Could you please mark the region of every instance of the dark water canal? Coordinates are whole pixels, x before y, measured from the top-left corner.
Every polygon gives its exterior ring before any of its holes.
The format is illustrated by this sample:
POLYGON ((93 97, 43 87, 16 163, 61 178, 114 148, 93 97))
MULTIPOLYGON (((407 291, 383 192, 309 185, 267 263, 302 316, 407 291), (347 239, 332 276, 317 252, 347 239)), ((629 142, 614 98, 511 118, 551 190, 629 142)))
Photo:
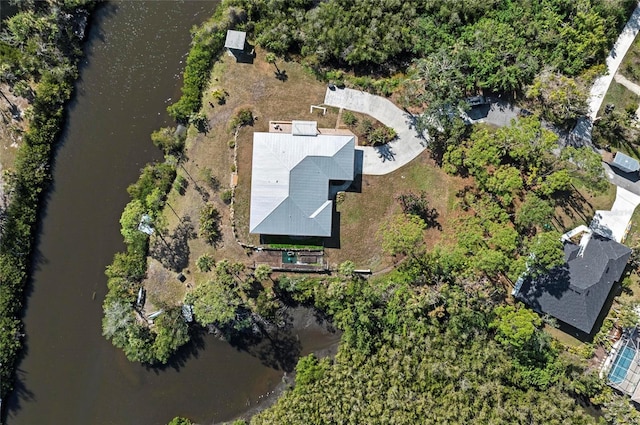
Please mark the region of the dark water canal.
POLYGON ((36 262, 25 318, 27 354, 19 366, 17 389, 9 401, 7 423, 11 425, 68 424, 166 424, 174 415, 185 415, 204 425, 227 420, 251 407, 281 381, 282 373, 276 366, 299 348, 304 353, 331 345, 338 337, 322 332, 311 320, 292 334, 289 342, 274 350, 267 346, 246 351, 205 335, 199 346, 165 369, 151 369, 127 361, 122 353, 101 336, 101 304, 106 291, 105 268, 116 252, 123 249, 118 220, 127 200, 126 187, 136 179, 141 166, 160 156, 149 140, 150 131, 171 123, 165 112, 169 99, 178 97, 183 64, 190 40, 189 29, 212 14, 216 1, 118 1, 101 5, 93 21, 75 99, 68 109, 68 120, 54 168, 54 185, 43 215, 36 262))

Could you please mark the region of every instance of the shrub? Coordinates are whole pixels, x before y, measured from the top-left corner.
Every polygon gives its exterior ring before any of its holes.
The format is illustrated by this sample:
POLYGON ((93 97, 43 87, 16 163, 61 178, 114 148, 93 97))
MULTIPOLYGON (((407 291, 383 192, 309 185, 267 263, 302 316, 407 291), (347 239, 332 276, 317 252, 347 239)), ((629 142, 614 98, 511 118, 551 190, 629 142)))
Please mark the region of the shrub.
POLYGON ((344 111, 342 116, 342 120, 344 124, 351 128, 355 126, 357 124, 358 120, 356 116, 350 111, 344 111))
POLYGON ((219 89, 217 89, 212 92, 212 97, 216 100, 219 105, 222 105, 226 103, 226 98, 228 94, 225 90, 219 89))
POLYGON ((212 170, 209 168, 205 168, 200 172, 201 177, 208 186, 212 189, 216 191, 220 188, 220 183, 216 176, 212 175, 212 170))
POLYGON ((213 245, 218 242, 221 236, 220 227, 220 214, 213 204, 207 204, 200 210, 200 236, 208 243, 213 245))
POLYGON ((370 119, 366 118, 364 118, 360 123, 360 130, 362 134, 368 135, 373 129, 373 123, 370 119))
POLYGON ((206 254, 203 254, 197 259, 196 264, 200 272, 207 272, 211 271, 215 264, 215 262, 212 256, 208 254, 204 253, 206 254))
POLYGON ((175 180, 173 184, 173 189, 181 195, 184 195, 187 187, 188 187, 188 183, 186 179, 182 175, 178 175, 175 180))
POLYGON ((228 190, 223 191, 220 195, 221 200, 226 204, 228 204, 231 202, 232 196, 232 191, 228 189, 228 190))
POLYGON ((184 146, 184 137, 177 136, 175 133, 175 128, 165 127, 156 131, 151 134, 151 138, 154 145, 163 151, 166 155, 170 155, 175 154, 181 152, 184 146))
POLYGON ((244 108, 239 110, 232 120, 230 122, 230 127, 232 131, 237 131, 240 127, 248 125, 253 125, 254 119, 253 114, 251 110, 247 108, 244 108))
POLYGON ((173 183, 176 173, 175 167, 167 163, 161 163, 157 164, 149 164, 145 166, 137 182, 129 186, 127 190, 132 198, 141 200, 142 202, 146 202, 146 198, 157 188, 164 193, 167 193, 173 183))

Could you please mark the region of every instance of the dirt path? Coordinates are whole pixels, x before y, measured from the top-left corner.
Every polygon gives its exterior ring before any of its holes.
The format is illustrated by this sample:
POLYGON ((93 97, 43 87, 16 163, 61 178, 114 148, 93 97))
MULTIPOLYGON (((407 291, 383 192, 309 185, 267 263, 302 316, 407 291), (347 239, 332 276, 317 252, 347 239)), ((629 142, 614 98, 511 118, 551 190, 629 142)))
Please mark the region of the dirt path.
POLYGON ((637 95, 640 96, 640 86, 629 80, 621 74, 617 72, 614 76, 615 81, 624 86, 628 89, 633 92, 637 95))
MULTIPOLYGON (((638 96, 640 96, 640 86, 629 80, 618 72, 614 76, 615 81, 621 84, 634 93, 638 96)), ((639 106, 635 113, 636 117, 640 117, 640 108, 639 106)))

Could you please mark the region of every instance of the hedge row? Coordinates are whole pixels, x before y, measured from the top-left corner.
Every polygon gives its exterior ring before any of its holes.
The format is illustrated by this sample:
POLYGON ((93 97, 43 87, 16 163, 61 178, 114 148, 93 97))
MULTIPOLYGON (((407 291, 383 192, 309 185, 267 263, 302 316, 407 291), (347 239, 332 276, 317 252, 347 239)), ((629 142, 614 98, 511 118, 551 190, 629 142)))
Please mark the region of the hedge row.
POLYGON ((187 57, 183 85, 181 89, 182 95, 178 101, 167 108, 168 113, 178 122, 183 123, 188 122, 190 117, 201 109, 202 103, 202 92, 209 80, 211 69, 214 62, 223 51, 227 30, 239 22, 239 15, 236 9, 228 7, 226 0, 216 9, 216 13, 209 21, 194 31, 191 48, 187 57))

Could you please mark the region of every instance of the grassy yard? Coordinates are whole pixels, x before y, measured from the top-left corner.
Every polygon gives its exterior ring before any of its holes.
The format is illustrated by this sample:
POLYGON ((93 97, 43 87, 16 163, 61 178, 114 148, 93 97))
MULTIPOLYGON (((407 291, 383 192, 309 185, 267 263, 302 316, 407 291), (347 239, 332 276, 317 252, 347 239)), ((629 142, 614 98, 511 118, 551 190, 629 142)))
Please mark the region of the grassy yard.
POLYGON ((607 104, 615 104, 615 110, 622 113, 629 108, 637 109, 639 97, 625 87, 613 80, 605 96, 598 114, 599 117, 605 114, 604 110, 607 104))
POLYGON ((572 196, 560 205, 556 207, 555 215, 551 224, 560 232, 564 232, 583 224, 588 226, 592 220, 596 210, 609 210, 613 204, 616 196, 616 186, 610 184, 605 192, 597 194, 592 194, 583 187, 577 187, 572 196))
POLYGON ((636 208, 632 216, 631 221, 631 226, 624 242, 626 245, 632 248, 640 248, 640 208, 636 208))
MULTIPOLYGON (((170 304, 182 298, 186 289, 198 282, 208 278, 208 273, 198 272, 195 262, 205 252, 218 261, 223 259, 251 264, 250 256, 237 242, 233 236, 230 206, 221 200, 221 194, 231 187, 234 168, 233 134, 228 124, 241 108, 249 108, 255 118, 253 126, 240 129, 237 140, 238 156, 235 219, 240 240, 247 243, 259 244, 259 236, 248 234, 252 136, 254 131, 268 131, 268 120, 289 120, 293 119, 316 120, 320 127, 335 127, 338 113, 336 108, 327 108, 326 116, 317 111, 310 113, 310 105, 322 104, 326 87, 296 63, 278 61, 278 68, 286 72, 287 81, 275 79, 275 66, 264 62, 265 52, 257 47, 254 64, 237 63, 233 57, 225 55, 213 68, 210 86, 204 91, 203 106, 210 125, 206 133, 199 133, 193 126, 189 128, 185 151, 186 160, 178 167, 178 174, 187 182, 182 194, 175 190, 170 192, 164 212, 169 235, 165 237, 168 246, 178 246, 179 250, 171 250, 175 257, 174 262, 184 265, 185 283, 178 283, 175 272, 155 260, 150 261, 149 279, 144 283, 149 290, 152 304, 170 304), (201 209, 208 203, 214 204, 221 216, 221 238, 213 247, 197 236, 201 209), (220 102, 216 95, 222 92, 227 93, 224 102, 220 102), (152 280, 161 283, 162 288, 154 288, 152 280)), ((165 242, 154 236, 151 247, 163 248, 165 242)))
POLYGON ((619 68, 619 72, 620 72, 628 79, 632 81, 637 84, 640 84, 640 37, 636 37, 634 41, 624 58, 619 68))
POLYGON ((363 176, 360 193, 347 191, 342 201, 336 206, 340 214, 340 249, 332 248, 327 249, 330 264, 337 264, 346 260, 353 260, 358 267, 380 270, 392 264, 391 258, 383 254, 377 232, 379 227, 393 215, 402 211, 395 198, 402 193, 410 190, 417 192, 422 190, 426 192, 430 207, 435 208, 439 214, 438 221, 444 230, 428 229, 426 233, 427 246, 432 247, 442 239, 443 234, 452 229, 447 224, 454 210, 456 194, 466 184, 463 179, 446 175, 430 158, 428 152, 424 152, 418 158, 395 172, 382 176, 363 176))

